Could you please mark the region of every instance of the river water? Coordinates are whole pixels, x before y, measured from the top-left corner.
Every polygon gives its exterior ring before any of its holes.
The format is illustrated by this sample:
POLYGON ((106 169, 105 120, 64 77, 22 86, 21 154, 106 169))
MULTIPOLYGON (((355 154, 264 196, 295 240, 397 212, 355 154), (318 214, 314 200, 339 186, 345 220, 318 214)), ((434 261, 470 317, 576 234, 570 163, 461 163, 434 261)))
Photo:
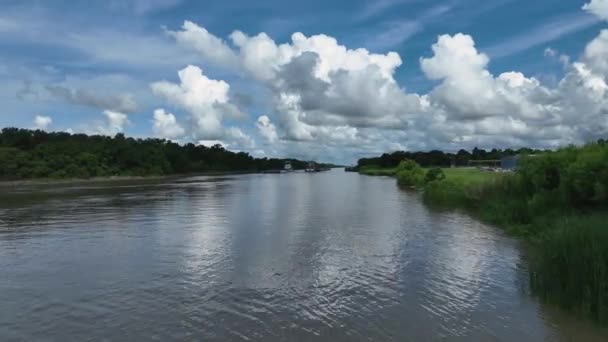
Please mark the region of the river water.
POLYGON ((305 173, 178 178, 143 181, 0 187, 0 340, 49 341, 187 340, 316 341, 607 341, 607 332, 538 302, 528 291, 528 275, 525 251, 520 242, 460 212, 433 210, 422 204, 418 194, 398 189, 393 179, 369 177, 337 170, 310 175, 305 173))

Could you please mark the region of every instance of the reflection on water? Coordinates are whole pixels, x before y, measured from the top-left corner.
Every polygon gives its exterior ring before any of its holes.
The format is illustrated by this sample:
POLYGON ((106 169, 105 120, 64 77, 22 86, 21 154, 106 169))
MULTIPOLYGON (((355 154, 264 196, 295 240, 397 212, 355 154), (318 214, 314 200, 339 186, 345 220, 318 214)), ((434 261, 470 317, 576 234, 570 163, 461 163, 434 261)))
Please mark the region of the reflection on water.
POLYGON ((465 215, 453 212, 432 211, 422 205, 417 194, 398 190, 392 179, 367 177, 339 171, 319 174, 248 175, 229 177, 197 177, 121 183, 0 188, 0 340, 155 340, 322 340, 333 341, 374 340, 416 341, 437 340, 474 341, 604 341, 608 334, 541 305, 527 294, 527 268, 519 243, 465 215))

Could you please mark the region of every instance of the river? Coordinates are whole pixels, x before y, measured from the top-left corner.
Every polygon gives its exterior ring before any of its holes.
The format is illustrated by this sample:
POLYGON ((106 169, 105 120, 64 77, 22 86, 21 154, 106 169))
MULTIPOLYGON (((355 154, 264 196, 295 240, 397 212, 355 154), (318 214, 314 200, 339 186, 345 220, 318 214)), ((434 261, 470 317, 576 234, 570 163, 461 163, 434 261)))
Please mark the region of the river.
POLYGON ((529 294, 526 254, 521 242, 460 212, 431 210, 421 202, 419 194, 398 189, 393 179, 370 177, 336 170, 324 173, 258 174, 231 176, 173 178, 139 181, 0 187, 0 341, 179 340, 324 341, 607 341, 606 331, 542 304, 529 294))

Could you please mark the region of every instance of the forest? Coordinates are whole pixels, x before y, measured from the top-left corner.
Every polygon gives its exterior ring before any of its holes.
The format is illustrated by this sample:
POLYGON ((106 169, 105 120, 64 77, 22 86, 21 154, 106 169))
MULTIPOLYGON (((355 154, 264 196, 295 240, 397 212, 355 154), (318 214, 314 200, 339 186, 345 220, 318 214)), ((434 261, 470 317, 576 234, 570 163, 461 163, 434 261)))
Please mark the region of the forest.
MULTIPOLYGON (((81 178, 123 176, 154 176, 211 172, 256 172, 274 169, 282 169, 287 159, 291 162, 294 169, 305 169, 307 161, 288 159, 255 158, 244 152, 234 152, 224 149, 220 144, 209 147, 190 143, 183 145, 163 139, 137 139, 118 134, 113 137, 96 135, 72 134, 65 132, 51 132, 14 128, 4 128, 0 133, 0 180, 40 178, 81 178)), ((319 164, 326 168, 334 165, 319 164)))

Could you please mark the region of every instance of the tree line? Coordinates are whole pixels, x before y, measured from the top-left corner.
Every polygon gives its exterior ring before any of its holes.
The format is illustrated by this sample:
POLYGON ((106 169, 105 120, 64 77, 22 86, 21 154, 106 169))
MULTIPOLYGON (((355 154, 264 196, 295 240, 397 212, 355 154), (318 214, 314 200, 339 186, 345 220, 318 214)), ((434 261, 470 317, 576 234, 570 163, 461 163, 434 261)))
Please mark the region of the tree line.
MULTIPOLYGON (((253 172, 284 168, 285 161, 290 161, 294 169, 304 169, 309 162, 295 159, 255 158, 244 152, 233 152, 225 149, 219 144, 209 147, 190 143, 182 145, 165 139, 138 139, 127 137, 121 133, 113 137, 97 135, 75 134, 14 128, 5 128, 0 131, 0 179, 55 178, 83 178, 117 176, 144 176, 231 171, 253 172)), ((333 165, 320 164, 329 167, 333 165)))
POLYGON ((385 153, 378 157, 366 158, 362 158, 358 160, 357 167, 372 166, 376 166, 386 168, 392 168, 396 167, 404 160, 411 160, 423 167, 436 167, 463 166, 469 165, 471 161, 480 161, 499 160, 504 157, 508 156, 521 155, 540 154, 548 151, 528 148, 512 149, 493 149, 489 151, 475 147, 471 152, 461 149, 456 153, 451 153, 435 150, 424 152, 416 152, 398 151, 391 153, 385 153))
MULTIPOLYGON (((439 150, 432 150, 427 152, 421 151, 416 152, 402 151, 397 151, 390 153, 385 153, 378 157, 364 158, 359 159, 357 163, 357 168, 368 166, 373 166, 385 168, 395 168, 404 160, 410 160, 414 161, 419 165, 426 168, 431 167, 467 166, 476 161, 486 161, 499 160, 504 157, 519 155, 536 155, 550 152, 550 150, 535 149, 531 148, 507 149, 496 149, 486 150, 475 147, 471 152, 461 148, 457 153, 444 152, 439 150)), ((598 139, 597 144, 603 146, 608 144, 608 140, 604 139, 598 139)))

